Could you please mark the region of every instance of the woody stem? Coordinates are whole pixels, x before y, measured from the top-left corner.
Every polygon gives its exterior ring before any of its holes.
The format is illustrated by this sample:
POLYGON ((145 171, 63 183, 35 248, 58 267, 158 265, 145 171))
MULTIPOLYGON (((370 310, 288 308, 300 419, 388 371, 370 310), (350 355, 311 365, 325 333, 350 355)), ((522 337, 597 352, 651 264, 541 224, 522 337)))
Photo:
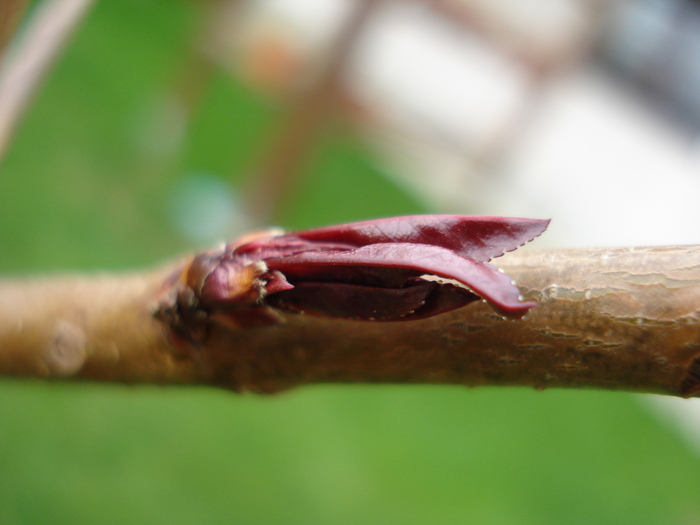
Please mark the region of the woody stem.
POLYGON ((286 315, 286 324, 235 330, 213 325, 204 343, 196 348, 173 344, 164 326, 152 317, 153 306, 162 294, 168 270, 143 275, 0 282, 0 374, 128 382, 207 383, 237 390, 272 391, 309 383, 336 382, 449 383, 471 385, 524 385, 538 388, 555 387, 597 388, 689 396, 700 395, 700 246, 561 250, 548 251, 520 250, 495 261, 516 281, 526 298, 540 302, 522 321, 504 320, 483 303, 475 303, 455 311, 420 321, 386 323, 323 319, 310 316, 286 315))

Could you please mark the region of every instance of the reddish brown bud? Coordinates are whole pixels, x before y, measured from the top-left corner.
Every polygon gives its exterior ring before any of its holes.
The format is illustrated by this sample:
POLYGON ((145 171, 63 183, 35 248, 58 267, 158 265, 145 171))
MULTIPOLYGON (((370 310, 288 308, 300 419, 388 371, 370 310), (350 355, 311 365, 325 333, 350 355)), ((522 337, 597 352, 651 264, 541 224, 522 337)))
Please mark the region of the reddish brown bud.
POLYGON ((263 232, 250 235, 217 251, 207 252, 194 258, 184 273, 179 286, 187 288, 177 293, 177 306, 168 310, 180 315, 177 333, 187 333, 187 323, 204 318, 239 328, 282 321, 272 308, 291 312, 361 320, 404 321, 434 316, 466 305, 482 297, 500 314, 516 318, 523 316, 536 303, 520 301, 518 289, 509 278, 487 263, 489 259, 515 249, 543 232, 550 221, 527 219, 427 215, 374 220, 286 234, 263 232))

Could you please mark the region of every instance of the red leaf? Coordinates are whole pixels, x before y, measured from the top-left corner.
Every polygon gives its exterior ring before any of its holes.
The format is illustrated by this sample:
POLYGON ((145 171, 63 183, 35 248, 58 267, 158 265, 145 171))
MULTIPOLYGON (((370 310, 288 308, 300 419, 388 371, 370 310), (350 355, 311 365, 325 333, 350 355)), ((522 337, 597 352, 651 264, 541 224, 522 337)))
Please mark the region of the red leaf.
POLYGON ((303 231, 282 236, 288 238, 295 237, 315 242, 343 243, 358 247, 381 243, 398 243, 425 244, 445 248, 463 256, 484 262, 516 249, 544 232, 550 221, 535 219, 474 216, 432 215, 417 215, 365 221, 303 231))
POLYGON ((531 240, 545 230, 549 221, 532 219, 438 215, 389 218, 328 227, 287 234, 264 232, 253 234, 218 251, 206 252, 195 258, 184 273, 183 289, 178 295, 178 305, 170 314, 180 317, 181 331, 200 329, 200 319, 209 319, 232 326, 245 326, 281 322, 270 306, 289 311, 352 319, 394 321, 424 318, 459 308, 481 297, 504 316, 521 317, 537 303, 520 301, 518 288, 504 275, 486 262, 531 240), (424 279, 425 274, 453 281, 453 283, 424 279))
POLYGON ((297 283, 292 290, 272 295, 268 299, 269 305, 285 310, 325 316, 361 320, 384 321, 405 321, 434 316, 467 305, 479 298, 466 290, 449 285, 443 285, 433 281, 418 280, 403 288, 382 288, 342 283, 331 283, 305 282, 297 283))
POLYGON ((323 276, 327 271, 332 273, 339 267, 348 267, 361 274, 364 267, 375 268, 390 268, 405 277, 428 274, 455 280, 467 287, 477 295, 485 299, 501 313, 519 318, 537 303, 520 301, 518 288, 511 283, 509 277, 497 271, 494 267, 467 257, 460 256, 445 248, 419 244, 395 243, 397 244, 374 244, 353 250, 338 252, 306 252, 282 258, 270 259, 266 261, 270 269, 282 272, 293 285, 297 275, 303 280, 315 276, 323 276), (402 270, 409 270, 408 275, 402 270))

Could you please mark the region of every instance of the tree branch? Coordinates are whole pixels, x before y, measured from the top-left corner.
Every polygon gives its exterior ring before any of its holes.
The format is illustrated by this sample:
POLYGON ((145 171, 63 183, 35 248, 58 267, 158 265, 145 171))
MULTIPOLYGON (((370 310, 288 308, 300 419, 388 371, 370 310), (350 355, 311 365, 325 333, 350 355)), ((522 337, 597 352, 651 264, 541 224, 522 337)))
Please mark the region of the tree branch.
POLYGON ((0 5, 0 55, 5 54, 8 44, 11 40, 14 33, 27 7, 28 0, 4 0, 0 5))
POLYGON ((540 389, 550 387, 597 388, 687 396, 700 395, 700 246, 536 251, 521 250, 497 260, 517 282, 525 297, 540 302, 523 320, 505 320, 481 301, 429 319, 406 322, 360 322, 281 313, 287 323, 263 327, 234 329, 212 323, 202 344, 188 344, 169 336, 167 326, 153 318, 153 312, 173 281, 173 267, 145 275, 62 278, 47 280, 20 280, 0 282, 0 375, 107 381, 217 385, 239 391, 271 392, 303 384, 330 382, 448 383, 471 385, 528 385, 540 389))
POLYGON ((197 379, 192 362, 177 360, 168 341, 165 328, 151 316, 153 303, 168 273, 162 271, 140 275, 77 277, 7 281, 0 283, 0 371, 6 375, 29 376, 44 378, 80 378, 109 381, 173 383, 192 382, 197 379))
POLYGON ((339 94, 339 86, 343 72, 354 48, 354 44, 377 6, 381 4, 381 0, 360 0, 350 13, 328 50, 327 57, 318 77, 312 85, 304 91, 294 104, 280 130, 278 136, 272 143, 271 150, 259 168, 248 192, 247 203, 248 212, 257 224, 268 224, 273 217, 282 197, 289 188, 314 138, 328 117, 328 113, 339 94))
POLYGON ((15 130, 29 106, 32 99, 47 74, 57 59, 77 27, 87 13, 94 0, 45 0, 34 12, 11 54, 5 60, 0 78, 0 161, 4 157, 15 130))

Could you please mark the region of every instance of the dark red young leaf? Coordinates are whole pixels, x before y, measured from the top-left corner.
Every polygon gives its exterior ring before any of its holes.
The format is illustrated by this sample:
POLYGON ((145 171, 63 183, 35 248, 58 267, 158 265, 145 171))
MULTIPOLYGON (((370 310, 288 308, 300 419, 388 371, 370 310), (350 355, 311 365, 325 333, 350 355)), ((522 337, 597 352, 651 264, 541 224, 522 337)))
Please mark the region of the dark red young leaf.
POLYGON ((255 241, 242 245, 229 248, 231 252, 232 256, 244 256, 253 259, 265 260, 271 258, 290 256, 298 253, 310 251, 322 252, 350 250, 359 247, 344 243, 322 242, 316 242, 302 239, 293 234, 286 234, 279 236, 272 236, 258 239, 255 241))
POLYGON ((341 243, 359 247, 371 244, 393 243, 425 244, 445 248, 459 255, 484 262, 520 247, 543 233, 549 224, 549 220, 479 216, 433 215, 417 215, 365 221, 303 231, 282 236, 280 240, 291 237, 301 238, 307 241, 341 243))
POLYGON ((343 283, 311 282, 299 282, 291 290, 269 296, 268 301, 270 305, 285 310, 329 317, 348 317, 350 312, 355 320, 390 321, 402 321, 413 320, 436 315, 461 307, 479 299, 477 296, 464 289, 431 281, 417 280, 402 288, 382 288, 343 283))
POLYGON ((193 319, 199 315, 194 309, 202 309, 211 319, 234 326, 247 326, 277 322, 281 319, 269 308, 340 318, 389 321, 420 319, 456 309, 482 297, 500 314, 520 318, 537 303, 521 301, 518 288, 508 278, 486 262, 531 240, 545 230, 550 221, 530 219, 433 215, 401 217, 354 223, 285 234, 263 232, 252 235, 219 251, 205 253, 196 258, 188 268, 184 279, 190 294, 184 294, 180 309, 193 319))
POLYGON ((322 275, 329 270, 336 275, 338 267, 350 267, 353 272, 362 272, 361 268, 391 268, 400 274, 405 270, 410 270, 409 276, 427 274, 455 280, 467 287, 477 295, 488 301, 495 308, 506 315, 520 317, 537 304, 532 302, 522 302, 519 298, 519 289, 511 283, 509 277, 497 271, 494 267, 467 257, 460 256, 447 249, 423 244, 395 243, 397 244, 374 244, 343 252, 304 252, 292 256, 266 260, 269 269, 281 271, 293 285, 296 276, 300 276, 302 280, 307 280, 313 275, 322 275))

